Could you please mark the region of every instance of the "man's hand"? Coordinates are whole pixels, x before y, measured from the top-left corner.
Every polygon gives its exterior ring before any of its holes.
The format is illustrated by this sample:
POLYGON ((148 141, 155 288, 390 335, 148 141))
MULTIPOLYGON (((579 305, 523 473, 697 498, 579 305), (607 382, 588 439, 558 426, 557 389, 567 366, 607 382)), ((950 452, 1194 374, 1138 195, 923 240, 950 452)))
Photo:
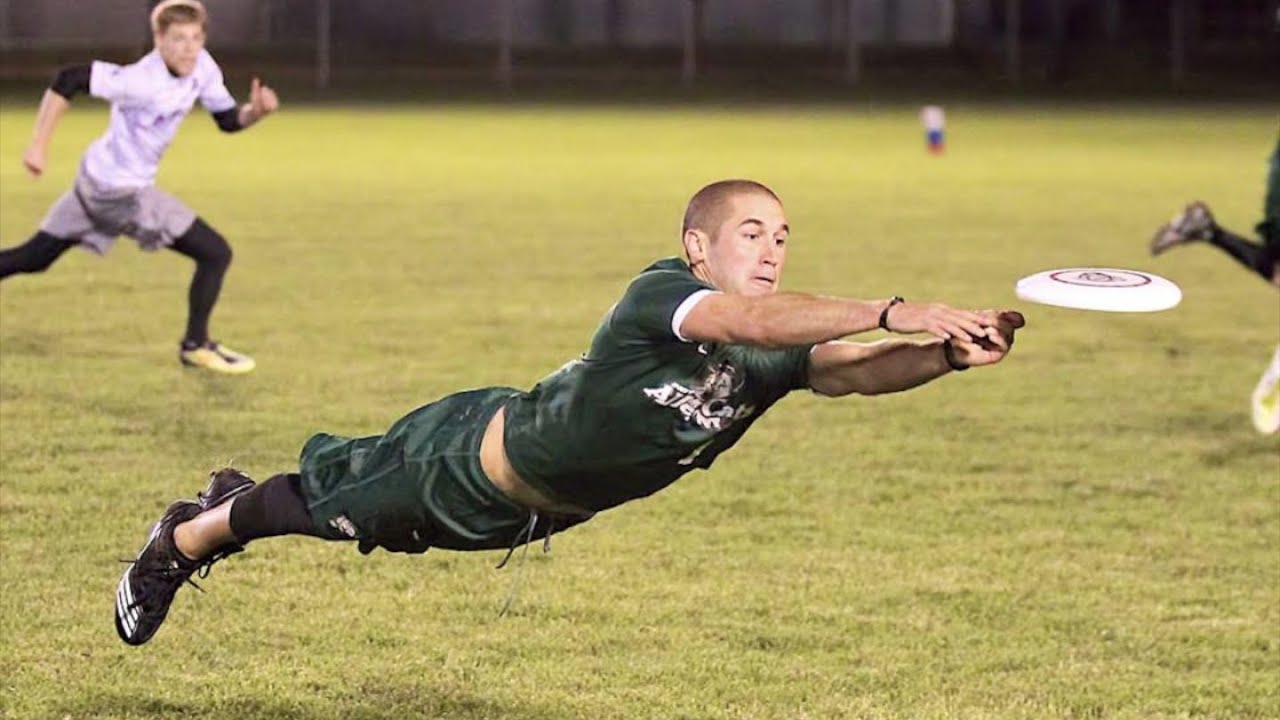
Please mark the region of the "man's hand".
POLYGON ((251 82, 250 99, 248 107, 251 122, 255 122, 279 109, 278 97, 274 90, 261 82, 258 77, 254 77, 251 82))
POLYGON ((32 176, 37 178, 41 176, 47 164, 47 153, 45 148, 33 142, 25 151, 23 155, 22 161, 25 168, 32 176))
POLYGON ((919 303, 903 302, 889 308, 885 324, 892 332, 906 334, 924 332, 945 340, 952 339, 972 343, 974 339, 987 337, 989 329, 995 326, 996 321, 994 313, 981 313, 956 309, 939 303, 919 303))
POLYGON ((998 363, 1007 355, 1013 344, 1016 330, 1025 326, 1025 319, 1021 313, 1013 310, 995 311, 988 310, 977 314, 982 315, 987 326, 985 334, 979 336, 972 342, 963 340, 957 337, 952 339, 955 357, 961 363, 974 367, 998 363))

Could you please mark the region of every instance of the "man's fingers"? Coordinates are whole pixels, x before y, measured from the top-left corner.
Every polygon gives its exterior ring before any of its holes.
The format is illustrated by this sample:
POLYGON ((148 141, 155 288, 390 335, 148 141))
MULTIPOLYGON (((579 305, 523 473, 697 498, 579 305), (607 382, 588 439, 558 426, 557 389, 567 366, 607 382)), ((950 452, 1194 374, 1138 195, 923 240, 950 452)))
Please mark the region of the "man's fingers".
POLYGON ((980 350, 979 346, 974 343, 967 342, 957 339, 952 339, 950 342, 954 349, 961 351, 967 354, 980 350))
POLYGON ((961 340, 968 341, 971 339, 968 336, 958 329, 949 328, 942 325, 935 326, 924 331, 942 340, 961 340))
POLYGON ((968 320, 962 320, 956 324, 967 332, 971 339, 983 337, 987 334, 988 328, 981 323, 968 320))
POLYGON ((995 324, 991 319, 980 313, 955 309, 944 306, 938 306, 937 326, 954 337, 958 337, 970 342, 974 339, 985 335, 988 327, 995 324))
POLYGON ((1020 312, 1012 310, 1007 310, 999 312, 999 319, 1007 323, 1015 329, 1019 329, 1025 326, 1025 318, 1020 312))
POLYGON ((1011 325, 1016 328, 1022 328, 1025 324, 1025 319, 1019 311, 1011 310, 1000 310, 988 309, 975 313, 980 316, 984 325, 991 326, 995 326, 1003 321, 1011 325))
POLYGON ((38 177, 42 174, 44 163, 44 159, 34 154, 26 154, 22 159, 23 167, 32 175, 38 177))
POLYGON ((968 340, 985 336, 989 327, 996 324, 991 318, 982 313, 963 311, 953 309, 948 313, 947 324, 953 327, 961 328, 966 335, 968 340))

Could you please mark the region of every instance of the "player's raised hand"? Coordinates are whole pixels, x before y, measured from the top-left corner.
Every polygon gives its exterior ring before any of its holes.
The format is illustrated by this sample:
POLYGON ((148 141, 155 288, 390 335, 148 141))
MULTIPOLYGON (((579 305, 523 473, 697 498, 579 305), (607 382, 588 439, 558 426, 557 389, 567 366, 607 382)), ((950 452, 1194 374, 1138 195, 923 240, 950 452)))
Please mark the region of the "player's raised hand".
POLYGON ((250 100, 250 107, 255 119, 259 119, 278 110, 279 106, 278 96, 273 89, 263 83, 256 75, 251 81, 250 100))
POLYGON ((970 343, 975 338, 986 337, 988 328, 996 322, 994 316, 971 311, 961 310, 939 303, 919 303, 903 302, 889 308, 885 323, 891 332, 907 334, 924 332, 943 339, 959 339, 970 343))
POLYGON ((990 310, 980 313, 989 324, 986 333, 970 342, 959 339, 952 340, 955 356, 959 362, 973 367, 997 363, 1005 357, 1012 348, 1016 331, 1025 326, 1025 318, 1020 312, 1009 310, 997 311, 990 310))
POLYGON ((47 164, 47 154, 45 148, 33 143, 24 152, 22 160, 24 167, 32 176, 37 178, 41 176, 47 164))

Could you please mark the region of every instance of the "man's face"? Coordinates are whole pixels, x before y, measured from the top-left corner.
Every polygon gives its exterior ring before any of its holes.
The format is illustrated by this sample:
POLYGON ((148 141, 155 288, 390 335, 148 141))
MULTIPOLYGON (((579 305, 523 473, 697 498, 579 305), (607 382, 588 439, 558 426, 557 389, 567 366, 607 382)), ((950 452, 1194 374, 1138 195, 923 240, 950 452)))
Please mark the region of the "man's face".
POLYGON ((205 33, 202 25, 197 23, 172 23, 162 32, 154 34, 155 45, 166 65, 173 71, 182 76, 188 76, 194 71, 198 57, 205 44, 205 33))
POLYGON ((732 199, 730 212, 711 238, 706 248, 706 266, 715 286, 723 292, 752 296, 766 295, 776 292, 780 282, 786 254, 786 246, 789 230, 782 206, 772 197, 765 193, 753 192, 738 194, 732 199))

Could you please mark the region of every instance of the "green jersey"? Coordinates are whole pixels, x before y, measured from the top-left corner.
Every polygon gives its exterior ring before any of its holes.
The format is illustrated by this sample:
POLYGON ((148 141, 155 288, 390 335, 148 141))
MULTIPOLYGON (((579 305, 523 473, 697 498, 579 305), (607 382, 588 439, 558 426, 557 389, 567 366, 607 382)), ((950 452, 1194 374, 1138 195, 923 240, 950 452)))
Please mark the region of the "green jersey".
POLYGON ((1258 229, 1267 242, 1276 246, 1280 246, 1280 139, 1278 139, 1276 147, 1269 160, 1269 170, 1264 203, 1263 220, 1258 229))
POLYGON ((553 499, 598 511, 657 492, 694 468, 708 468, 719 454, 732 446, 761 414, 790 391, 808 386, 809 346, 772 350, 749 346, 690 342, 677 334, 682 320, 695 304, 715 289, 695 277, 684 261, 673 257, 651 265, 632 281, 622 298, 605 316, 586 354, 543 379, 530 392, 520 394, 506 406, 505 448, 514 470, 553 499))

